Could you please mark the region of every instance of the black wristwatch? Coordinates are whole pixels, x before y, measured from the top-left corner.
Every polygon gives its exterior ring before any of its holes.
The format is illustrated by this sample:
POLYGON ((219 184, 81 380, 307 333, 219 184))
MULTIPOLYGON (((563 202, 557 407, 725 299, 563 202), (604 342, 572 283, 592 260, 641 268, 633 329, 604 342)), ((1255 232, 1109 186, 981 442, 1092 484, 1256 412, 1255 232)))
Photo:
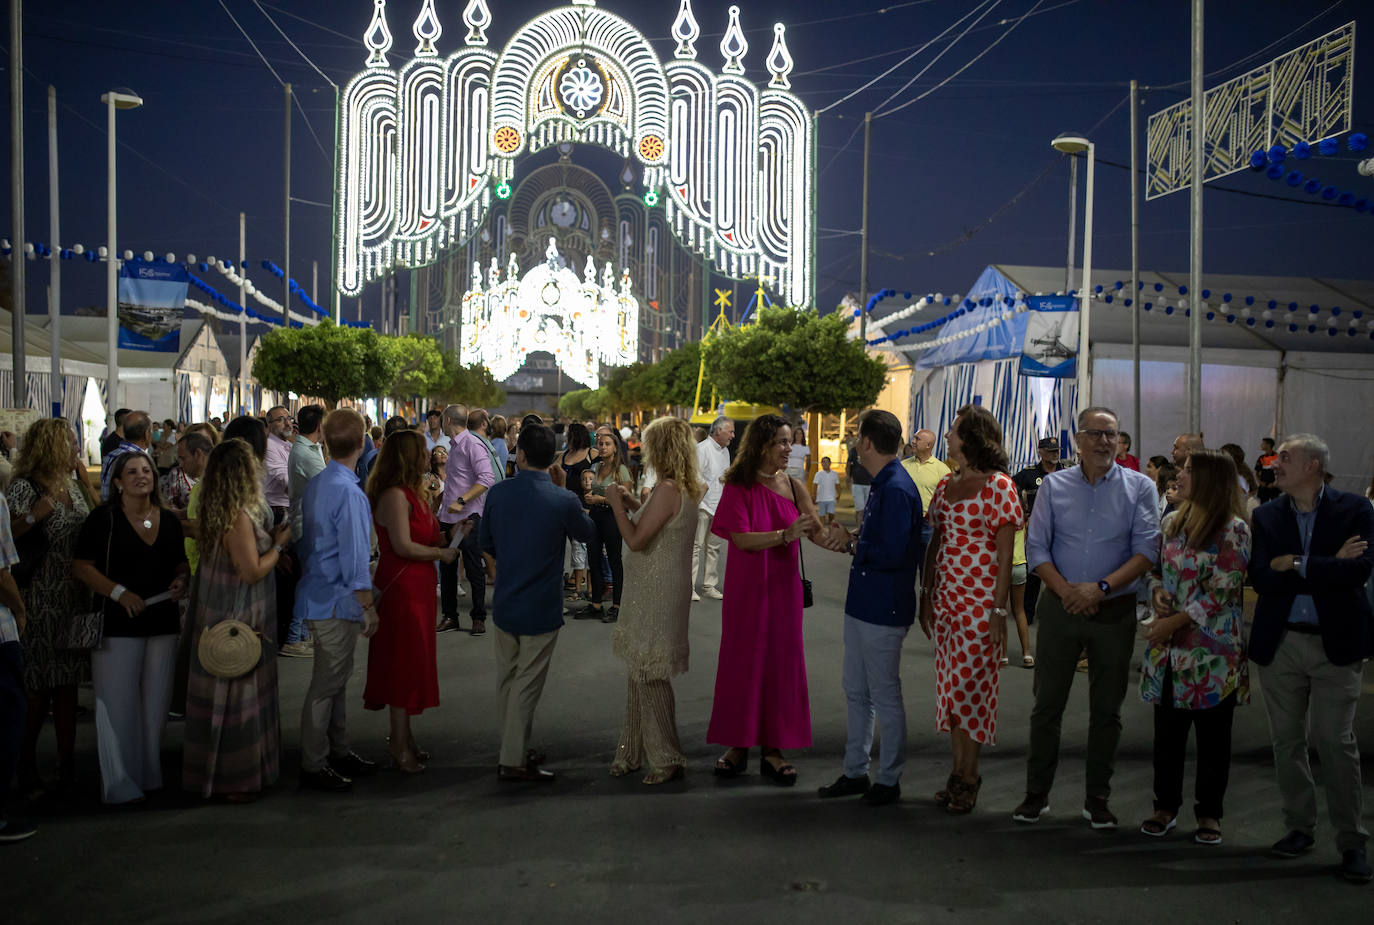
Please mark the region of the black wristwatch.
POLYGON ((1111 593, 1111 588, 1108 582, 1104 579, 1097 582, 1097 585, 1104 595, 1111 593))

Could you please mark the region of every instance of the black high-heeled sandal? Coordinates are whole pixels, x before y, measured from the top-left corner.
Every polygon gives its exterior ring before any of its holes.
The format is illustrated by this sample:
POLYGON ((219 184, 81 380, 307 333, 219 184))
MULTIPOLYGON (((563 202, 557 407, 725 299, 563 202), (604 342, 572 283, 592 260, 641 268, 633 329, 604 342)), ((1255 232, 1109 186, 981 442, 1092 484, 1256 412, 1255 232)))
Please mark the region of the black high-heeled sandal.
POLYGON ((777 786, 788 787, 794 786, 797 780, 797 772, 795 767, 782 758, 781 752, 771 754, 765 754, 761 757, 760 764, 761 774, 777 786), (783 765, 775 766, 768 758, 777 757, 783 760, 783 765))

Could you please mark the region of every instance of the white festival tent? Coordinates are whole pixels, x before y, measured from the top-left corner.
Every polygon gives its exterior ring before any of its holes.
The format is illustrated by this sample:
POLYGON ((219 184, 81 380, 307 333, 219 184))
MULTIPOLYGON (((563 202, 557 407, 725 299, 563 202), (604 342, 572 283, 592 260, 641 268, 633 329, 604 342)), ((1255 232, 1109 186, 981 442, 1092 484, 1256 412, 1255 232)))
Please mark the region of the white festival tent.
MULTIPOLYGON (((1367 426, 1374 399, 1374 281, 1207 274, 1203 298, 1214 318, 1202 321, 1202 427, 1208 447, 1237 442, 1252 459, 1258 452, 1260 438, 1304 431, 1319 434, 1330 444, 1336 487, 1364 492, 1374 466, 1374 430, 1367 426)), ((1014 310, 1018 296, 1063 293, 1065 268, 994 265, 986 269, 964 299, 973 301, 964 314, 924 335, 906 334, 876 347, 911 365, 910 393, 911 427, 931 427, 940 437, 936 453, 944 453, 943 437, 959 407, 972 401, 987 407, 1001 420, 1014 467, 1033 463, 1038 436, 1070 437, 1077 398, 1073 380, 1025 378, 1018 373, 1027 316, 1014 310)), ((1187 272, 1142 272, 1140 298, 1128 307, 1130 271, 1105 269, 1093 271, 1090 349, 1094 403, 1114 408, 1134 439, 1133 453, 1141 458, 1167 453, 1175 437, 1186 428, 1186 386, 1189 319, 1185 315, 1187 272), (1133 421, 1132 311, 1148 303, 1152 308, 1141 311, 1141 422, 1133 421)), ((912 329, 967 304, 962 298, 950 306, 937 303, 919 308, 888 299, 870 317, 870 340, 912 329)))

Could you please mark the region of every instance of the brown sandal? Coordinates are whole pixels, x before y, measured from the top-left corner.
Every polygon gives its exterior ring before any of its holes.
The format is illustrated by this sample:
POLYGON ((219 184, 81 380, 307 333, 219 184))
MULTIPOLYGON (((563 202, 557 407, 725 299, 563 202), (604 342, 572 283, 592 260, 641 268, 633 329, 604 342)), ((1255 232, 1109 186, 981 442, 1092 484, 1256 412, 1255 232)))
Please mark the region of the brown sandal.
POLYGON ((968 784, 961 778, 951 782, 950 793, 950 801, 945 810, 951 814, 969 814, 975 807, 982 780, 980 776, 974 784, 968 784))
POLYGON ((947 781, 944 789, 936 792, 934 796, 934 800, 937 805, 943 807, 949 806, 951 799, 951 794, 959 780, 958 775, 951 772, 947 781))

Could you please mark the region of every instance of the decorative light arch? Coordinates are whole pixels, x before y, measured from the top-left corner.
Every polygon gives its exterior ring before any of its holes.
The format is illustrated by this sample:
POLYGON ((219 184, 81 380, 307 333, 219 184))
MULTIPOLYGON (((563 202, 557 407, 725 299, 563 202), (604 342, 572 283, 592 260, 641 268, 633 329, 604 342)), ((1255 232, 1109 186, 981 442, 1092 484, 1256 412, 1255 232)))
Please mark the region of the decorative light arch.
POLYGON ((737 7, 730 7, 728 26, 719 47, 725 63, 718 75, 696 60, 701 31, 688 0, 682 0, 671 30, 675 59, 663 64, 645 36, 619 16, 596 7, 595 0, 574 0, 525 24, 498 55, 487 47, 492 16, 485 0, 469 0, 463 12, 465 47, 443 59, 435 46, 443 31, 433 0, 425 0, 412 30, 417 42, 411 61, 394 70, 387 59, 393 43, 382 0, 374 0, 374 14, 364 38, 367 68, 347 84, 340 101, 340 171, 336 188, 339 290, 352 296, 396 267, 428 266, 445 249, 468 240, 482 225, 494 190, 508 190, 518 156, 565 142, 597 143, 643 164, 644 202, 663 204, 670 229, 689 247, 711 259, 720 273, 733 277, 774 276, 784 301, 795 306, 814 303, 814 124, 812 115, 789 87, 793 64, 780 23, 765 63, 771 80, 762 90, 744 76, 748 47, 737 7))

